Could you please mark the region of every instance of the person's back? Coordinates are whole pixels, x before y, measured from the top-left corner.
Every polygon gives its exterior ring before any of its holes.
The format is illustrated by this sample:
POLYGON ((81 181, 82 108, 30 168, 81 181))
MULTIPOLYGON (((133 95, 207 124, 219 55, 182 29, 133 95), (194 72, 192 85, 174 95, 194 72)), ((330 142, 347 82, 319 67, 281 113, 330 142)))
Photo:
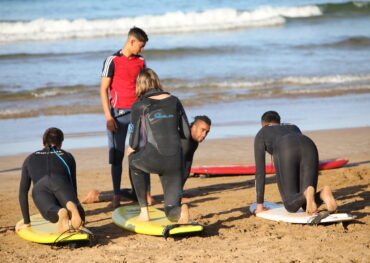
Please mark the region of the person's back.
POLYGON ((46 147, 43 149, 35 152, 28 156, 24 163, 24 166, 27 167, 28 175, 32 181, 33 184, 35 184, 41 179, 46 176, 58 177, 64 180, 69 184, 76 190, 76 185, 75 178, 72 178, 68 171, 75 170, 75 160, 71 154, 63 150, 58 150, 54 151, 46 147), (64 162, 59 159, 62 158, 64 162))
POLYGON ((170 156, 176 154, 180 150, 179 119, 180 118, 177 98, 173 96, 169 96, 162 99, 156 99, 149 97, 144 99, 142 102, 146 107, 143 113, 145 120, 145 127, 141 127, 146 131, 147 143, 148 143, 155 147, 159 154, 166 156, 170 156))
POLYGON ((270 125, 267 125, 260 129, 255 138, 255 142, 257 145, 260 144, 267 148, 265 149, 268 153, 273 154, 274 147, 279 140, 284 136, 289 135, 302 135, 301 131, 300 130, 296 125, 288 124, 274 124, 270 125))

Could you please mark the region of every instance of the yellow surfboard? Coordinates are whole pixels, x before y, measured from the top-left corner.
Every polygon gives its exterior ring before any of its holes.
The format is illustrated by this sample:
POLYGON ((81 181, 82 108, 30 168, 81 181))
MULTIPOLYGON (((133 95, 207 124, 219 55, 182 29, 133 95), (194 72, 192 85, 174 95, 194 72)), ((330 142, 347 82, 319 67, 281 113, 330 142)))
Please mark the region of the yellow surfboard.
MULTIPOLYGON (((21 237, 26 240, 38 243, 51 244, 59 242, 64 242, 79 241, 88 240, 93 235, 88 229, 84 228, 79 232, 68 232, 60 235, 57 230, 57 224, 54 224, 44 219, 39 213, 30 217, 31 221, 31 226, 27 228, 22 229, 16 233, 21 237)), ((23 219, 16 223, 18 225, 23 223, 23 219)))
MULTIPOLYGON (((118 226, 128 230, 141 234, 151 235, 158 236, 163 236, 165 228, 169 226, 174 225, 174 223, 168 220, 164 212, 153 207, 149 207, 149 213, 150 221, 143 221, 137 220, 137 217, 140 213, 140 207, 137 205, 133 205, 131 206, 123 206, 115 209, 112 215, 113 222, 118 226)), ((169 235, 176 235, 189 233, 194 233, 203 231, 203 226, 198 224, 182 225, 169 230, 169 235)))

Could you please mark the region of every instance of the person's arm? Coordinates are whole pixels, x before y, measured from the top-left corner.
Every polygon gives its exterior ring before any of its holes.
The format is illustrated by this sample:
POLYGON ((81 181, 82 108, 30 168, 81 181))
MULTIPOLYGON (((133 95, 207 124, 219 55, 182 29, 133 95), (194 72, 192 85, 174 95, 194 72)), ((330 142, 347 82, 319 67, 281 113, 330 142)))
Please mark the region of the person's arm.
POLYGON ((137 103, 135 103, 132 107, 131 116, 131 120, 129 126, 129 135, 130 133, 129 142, 129 147, 127 152, 128 156, 130 154, 139 148, 140 140, 140 138, 141 120, 140 120, 142 112, 142 107, 139 107, 137 103))
POLYGON ((111 83, 111 78, 107 77, 102 77, 101 80, 100 87, 100 91, 101 101, 106 121, 106 128, 112 132, 115 132, 117 128, 117 125, 114 119, 111 114, 110 110, 109 99, 109 90, 111 83))
POLYGON ((24 225, 29 225, 30 223, 29 205, 28 200, 28 193, 30 188, 31 182, 31 178, 29 174, 28 168, 28 164, 30 157, 28 157, 23 164, 22 169, 20 184, 19 189, 19 201, 22 214, 24 222, 24 225))
POLYGON ((101 101, 103 109, 104 114, 105 116, 107 129, 111 131, 111 132, 115 132, 117 128, 117 125, 114 119, 111 114, 110 110, 109 95, 109 90, 111 86, 113 75, 114 77, 115 65, 113 61, 115 56, 109 56, 104 62, 101 76, 100 91, 101 101))
POLYGON ((178 98, 178 105, 180 118, 179 123, 180 127, 179 127, 181 139, 182 138, 189 140, 191 138, 191 134, 190 127, 186 113, 180 100, 178 98))
POLYGON ((256 213, 260 212, 264 210, 263 205, 264 200, 265 182, 265 144, 262 130, 260 130, 256 136, 254 142, 254 151, 255 159, 256 171, 255 182, 256 192, 257 206, 256 213))

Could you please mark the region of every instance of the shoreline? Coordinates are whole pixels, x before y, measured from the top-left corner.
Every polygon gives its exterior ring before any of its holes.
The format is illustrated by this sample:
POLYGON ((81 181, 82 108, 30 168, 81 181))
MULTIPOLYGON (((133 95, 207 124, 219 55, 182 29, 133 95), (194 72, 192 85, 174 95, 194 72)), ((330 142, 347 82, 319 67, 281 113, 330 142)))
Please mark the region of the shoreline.
MULTIPOLYGON (((339 128, 330 129, 310 130, 302 130, 303 134, 315 137, 321 134, 336 133, 341 134, 350 133, 352 134, 357 132, 366 133, 367 129, 370 134, 370 126, 363 126, 361 127, 339 128)), ((210 144, 214 143, 219 144, 219 142, 228 141, 234 142, 235 141, 245 140, 250 141, 254 139, 254 135, 252 136, 236 136, 225 138, 207 138, 206 141, 199 145, 199 150, 205 144, 210 144)), ((65 134, 65 141, 73 139, 79 139, 89 137, 96 137, 102 140, 106 141, 106 136, 105 132, 82 132, 84 133, 69 135, 71 134, 65 134)), ((69 148, 62 147, 67 151, 71 152, 98 151, 107 151, 108 147, 107 142, 106 145, 93 146, 69 148)), ((41 140, 41 136, 39 146, 39 147, 31 151, 27 152, 22 152, 14 154, 4 155, 0 155, 0 174, 2 171, 2 164, 6 162, 1 162, 2 159, 15 158, 15 159, 22 158, 35 151, 42 149, 41 140)))
MULTIPOLYGON (((306 131, 362 127, 370 127, 370 118, 367 110, 370 105, 370 94, 361 95, 341 96, 330 98, 312 99, 308 98, 302 99, 289 99, 269 98, 253 101, 232 101, 215 104, 206 104, 200 107, 193 107, 185 108, 190 123, 196 115, 208 115, 212 121, 212 127, 208 139, 223 139, 247 136, 254 136, 260 128, 259 121, 262 113, 268 110, 276 110, 282 115, 282 122, 296 124, 301 130, 306 131)), ((80 114, 78 115, 70 115, 40 116, 32 118, 8 120, 0 120, 1 131, 0 136, 0 156, 12 155, 23 152, 31 152, 40 146, 40 138, 45 130, 50 127, 57 127, 63 130, 66 138, 64 145, 64 149, 91 148, 97 146, 103 147, 107 145, 107 138, 105 134, 105 122, 103 114, 80 114)))

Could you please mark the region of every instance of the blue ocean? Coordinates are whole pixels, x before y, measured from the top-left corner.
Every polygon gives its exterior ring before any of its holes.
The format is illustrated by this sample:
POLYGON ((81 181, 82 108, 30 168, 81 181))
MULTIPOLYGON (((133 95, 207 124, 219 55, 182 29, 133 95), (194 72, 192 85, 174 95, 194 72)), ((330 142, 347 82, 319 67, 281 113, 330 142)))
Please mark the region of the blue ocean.
POLYGON ((148 1, 88 0, 71 1, 45 0, 0 0, 0 156, 32 151, 41 147, 41 135, 46 128, 53 126, 62 128, 66 135, 65 149, 106 146, 105 122, 100 103, 99 90, 100 76, 104 59, 122 47, 129 29, 134 26, 143 28, 150 37, 143 54, 149 67, 157 72, 165 89, 182 99, 190 121, 195 115, 206 114, 214 121, 209 138, 226 138, 240 136, 253 136, 259 129, 259 118, 265 110, 278 110, 284 121, 298 124, 303 131, 312 130, 370 126, 370 1, 288 0, 277 1, 207 0, 191 1, 169 0, 148 1))

